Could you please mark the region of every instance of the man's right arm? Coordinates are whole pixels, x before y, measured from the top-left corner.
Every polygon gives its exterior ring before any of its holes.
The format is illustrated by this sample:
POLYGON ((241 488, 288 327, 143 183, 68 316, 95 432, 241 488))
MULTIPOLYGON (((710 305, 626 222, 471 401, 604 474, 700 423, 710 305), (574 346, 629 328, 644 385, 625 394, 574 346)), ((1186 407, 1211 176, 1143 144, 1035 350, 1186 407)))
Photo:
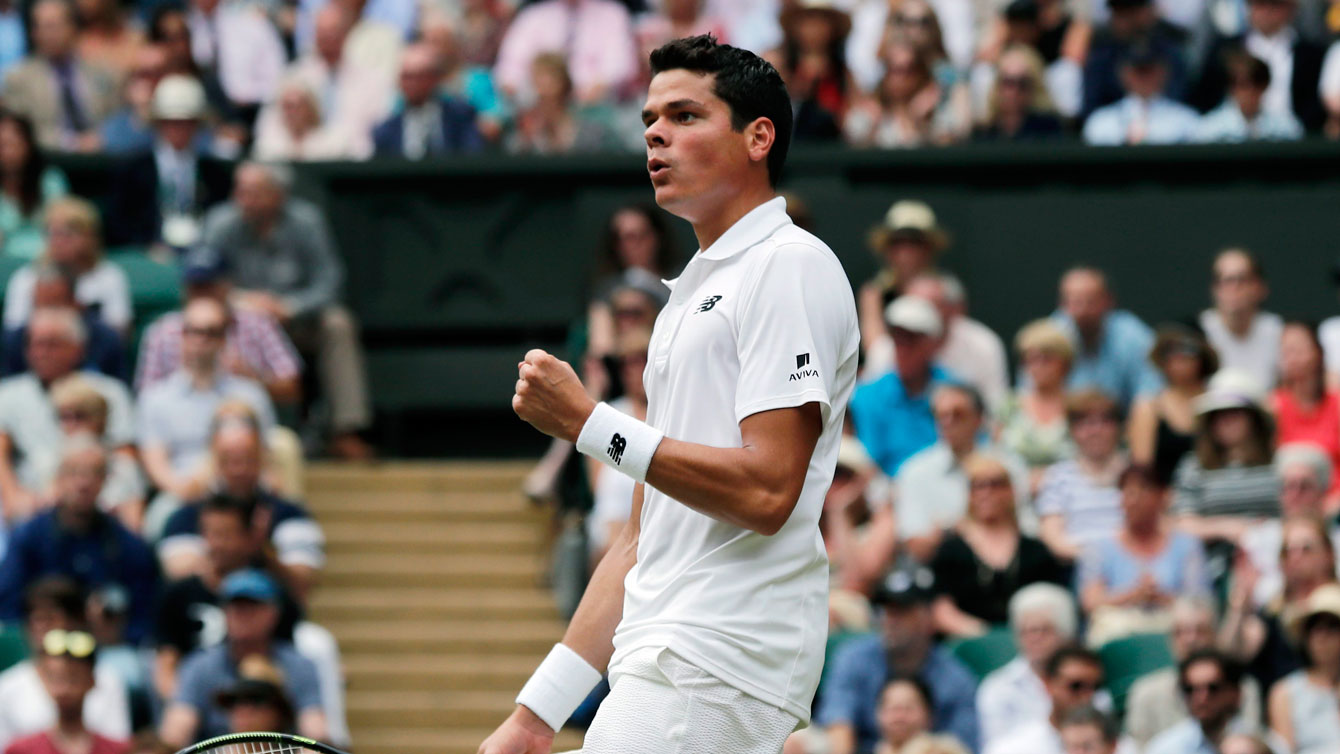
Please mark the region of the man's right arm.
MULTIPOLYGON (((629 521, 597 567, 561 642, 593 667, 605 672, 613 652, 612 636, 622 616, 624 594, 624 578, 636 563, 645 486, 639 483, 635 488, 629 521)), ((513 714, 479 747, 479 754, 549 754, 554 731, 528 708, 519 704, 513 714)))

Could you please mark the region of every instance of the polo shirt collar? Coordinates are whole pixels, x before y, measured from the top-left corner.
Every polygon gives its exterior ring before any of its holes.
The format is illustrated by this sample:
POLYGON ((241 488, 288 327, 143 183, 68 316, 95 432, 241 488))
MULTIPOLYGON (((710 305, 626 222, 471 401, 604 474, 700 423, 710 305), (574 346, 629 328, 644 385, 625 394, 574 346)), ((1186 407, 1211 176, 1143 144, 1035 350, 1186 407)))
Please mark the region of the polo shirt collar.
POLYGON ((779 228, 792 222, 786 212, 786 199, 778 196, 758 206, 742 217, 734 224, 714 243, 706 249, 700 251, 699 257, 711 260, 724 260, 763 241, 779 228))

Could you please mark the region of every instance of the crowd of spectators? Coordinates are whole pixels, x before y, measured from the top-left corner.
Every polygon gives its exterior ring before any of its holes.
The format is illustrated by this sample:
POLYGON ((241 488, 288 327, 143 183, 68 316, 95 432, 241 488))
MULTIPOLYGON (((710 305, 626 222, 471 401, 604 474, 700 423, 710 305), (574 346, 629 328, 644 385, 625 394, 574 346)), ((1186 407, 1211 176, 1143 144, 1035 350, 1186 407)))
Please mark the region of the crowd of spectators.
MULTIPOLYGON (((30 136, 47 149, 140 157, 140 180, 163 174, 162 220, 189 217, 222 198, 218 159, 311 160, 411 159, 490 150, 522 154, 641 150, 641 95, 649 78, 647 52, 672 38, 705 32, 764 56, 780 70, 794 101, 796 141, 874 148, 1081 138, 1092 145, 1293 140, 1311 134, 1340 139, 1340 22, 1328 3, 1313 0, 576 0, 46 0, 16 4, 0 12, 0 103, 31 122, 30 136)), ((161 233, 152 211, 136 196, 139 212, 111 235, 114 243, 161 233)), ((53 177, 33 175, 17 210, 65 188, 53 177)))
MULTIPOLYGON (((1263 754, 1340 752, 1340 584, 1335 553, 1340 544, 1340 377, 1334 319, 1321 327, 1269 311, 1266 269, 1247 248, 1223 248, 1206 271, 1206 302, 1176 321, 1150 323, 1122 308, 1103 270, 1077 265, 1059 277, 1055 302, 1038 301, 1037 315, 1012 338, 1018 373, 1010 374, 1004 337, 970 316, 968 291, 940 262, 952 244, 930 205, 904 199, 892 206, 868 237, 880 270, 857 288, 864 357, 834 478, 820 524, 831 567, 830 641, 812 727, 791 737, 786 754, 896 754, 929 751, 993 754, 1263 754)), ((638 417, 647 409, 640 378, 647 361, 649 325, 667 298, 661 279, 677 275, 670 231, 643 207, 629 206, 614 212, 578 348, 589 392, 638 417)), ((630 511, 632 484, 599 464, 563 463, 566 448, 558 445, 527 482, 531 494, 551 492, 584 518, 589 554, 597 559, 630 511), (572 478, 585 475, 593 494, 588 502, 572 492, 572 478)), ((793 215, 806 223, 805 207, 792 197, 793 215)))

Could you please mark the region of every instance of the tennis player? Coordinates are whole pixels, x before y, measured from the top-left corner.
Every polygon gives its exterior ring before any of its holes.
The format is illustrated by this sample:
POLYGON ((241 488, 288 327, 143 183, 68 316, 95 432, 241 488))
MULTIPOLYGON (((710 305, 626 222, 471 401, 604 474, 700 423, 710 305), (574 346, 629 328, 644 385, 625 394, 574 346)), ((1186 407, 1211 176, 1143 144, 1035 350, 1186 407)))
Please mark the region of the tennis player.
POLYGON ((778 754, 789 734, 804 723, 820 676, 827 629, 828 565, 817 522, 835 469, 844 411, 857 374, 858 328, 851 286, 837 258, 823 242, 792 224, 774 187, 785 159, 792 128, 792 110, 783 81, 772 66, 755 55, 702 36, 670 42, 650 55, 653 74, 643 115, 650 177, 659 206, 692 223, 701 249, 684 269, 654 327, 644 379, 650 405, 645 423, 589 399, 572 367, 547 353, 531 350, 520 365, 513 406, 523 420, 637 480, 630 522, 597 568, 569 628, 519 694, 515 712, 480 746, 480 754, 546 754, 558 729, 608 669, 612 688, 586 734, 585 754, 778 754))

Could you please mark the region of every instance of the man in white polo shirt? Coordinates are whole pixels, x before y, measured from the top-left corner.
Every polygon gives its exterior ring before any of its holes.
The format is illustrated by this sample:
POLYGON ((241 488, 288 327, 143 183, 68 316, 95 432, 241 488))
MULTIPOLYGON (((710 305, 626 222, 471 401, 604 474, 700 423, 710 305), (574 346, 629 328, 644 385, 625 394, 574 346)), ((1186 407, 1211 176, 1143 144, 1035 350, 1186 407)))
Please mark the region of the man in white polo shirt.
POLYGON ((590 401, 570 366, 541 351, 531 351, 521 365, 513 406, 522 419, 637 480, 630 522, 598 567, 566 635, 523 688, 515 711, 480 748, 481 754, 545 754, 555 733, 609 665, 612 690, 585 736, 585 754, 708 752, 777 754, 789 733, 806 722, 822 665, 827 623, 827 561, 818 527, 823 498, 834 473, 844 410, 855 380, 859 337, 851 286, 836 257, 820 240, 793 225, 774 187, 788 147, 792 115, 784 84, 773 67, 751 53, 725 46, 706 36, 675 41, 651 54, 652 79, 643 115, 650 173, 659 206, 693 223, 701 250, 684 269, 655 325, 644 379, 649 401, 646 424, 590 401))

